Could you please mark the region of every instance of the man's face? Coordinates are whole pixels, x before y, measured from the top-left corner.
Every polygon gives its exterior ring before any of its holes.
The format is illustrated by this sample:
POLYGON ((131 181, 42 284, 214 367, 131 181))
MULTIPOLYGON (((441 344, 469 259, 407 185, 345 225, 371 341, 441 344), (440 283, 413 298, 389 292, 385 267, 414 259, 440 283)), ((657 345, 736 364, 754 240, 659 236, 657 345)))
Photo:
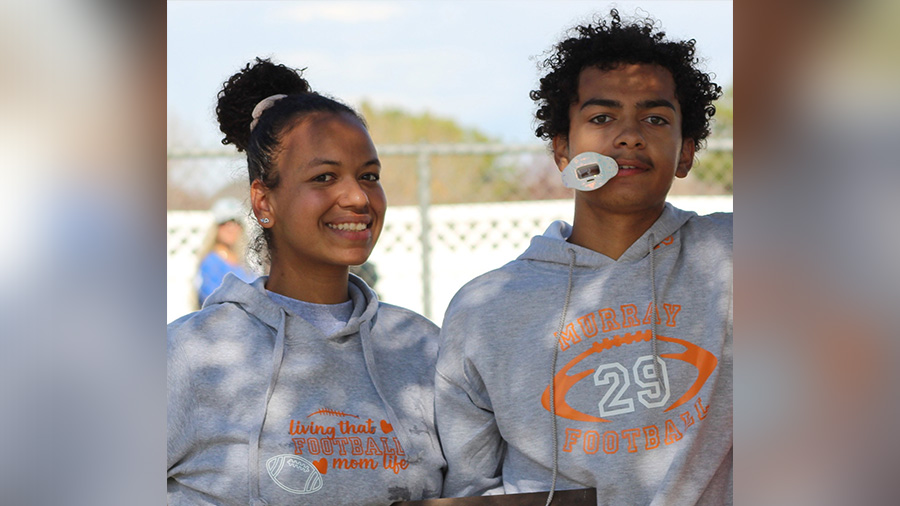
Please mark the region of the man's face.
POLYGON ((557 136, 553 141, 555 159, 560 171, 579 153, 593 151, 616 159, 619 166, 618 174, 598 190, 577 193, 577 199, 586 199, 591 205, 610 212, 621 213, 661 212, 668 192, 675 177, 685 177, 693 164, 694 144, 691 139, 683 140, 681 133, 682 116, 679 102, 676 98, 674 79, 668 70, 656 64, 623 64, 611 70, 601 70, 595 67, 584 68, 579 77, 577 101, 570 108, 570 129, 567 137, 557 136))

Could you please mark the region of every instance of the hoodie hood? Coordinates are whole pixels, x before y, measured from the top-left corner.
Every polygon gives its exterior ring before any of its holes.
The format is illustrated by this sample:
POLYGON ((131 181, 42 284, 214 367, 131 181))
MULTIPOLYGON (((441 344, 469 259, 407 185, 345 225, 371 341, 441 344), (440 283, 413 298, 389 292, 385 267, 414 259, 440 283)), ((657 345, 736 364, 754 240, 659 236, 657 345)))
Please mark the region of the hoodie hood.
POLYGON ((648 246, 648 241, 653 237, 655 244, 674 233, 697 213, 678 209, 667 202, 661 215, 651 227, 623 253, 619 260, 614 260, 598 252, 566 242, 572 231, 572 225, 560 220, 553 222, 542 235, 532 238, 530 245, 517 260, 534 260, 569 266, 571 259, 569 250, 574 251, 576 256, 575 267, 597 268, 616 263, 639 261, 647 256, 651 250, 648 246))
MULTIPOLYGON (((247 312, 277 331, 283 323, 282 312, 296 318, 300 317, 277 304, 268 295, 265 288, 268 277, 264 276, 258 278, 250 284, 244 282, 234 275, 229 273, 225 277, 221 286, 212 293, 203 305, 204 308, 217 304, 232 303, 239 305, 247 312)), ((364 322, 370 325, 377 314, 379 302, 375 293, 361 278, 350 273, 348 287, 353 310, 346 326, 334 334, 330 335, 328 339, 344 339, 359 332, 364 322)))

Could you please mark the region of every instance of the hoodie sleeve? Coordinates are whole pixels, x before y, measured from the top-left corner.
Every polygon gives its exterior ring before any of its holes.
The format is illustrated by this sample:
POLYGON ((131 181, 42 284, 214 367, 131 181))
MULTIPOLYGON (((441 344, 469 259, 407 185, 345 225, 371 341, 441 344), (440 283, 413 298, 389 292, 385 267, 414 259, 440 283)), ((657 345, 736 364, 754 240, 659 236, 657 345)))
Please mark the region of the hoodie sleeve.
POLYGON ((502 467, 505 445, 498 428, 490 401, 480 377, 466 356, 457 339, 461 333, 449 318, 441 332, 441 348, 439 352, 435 384, 435 421, 447 465, 443 494, 444 497, 463 497, 503 493, 502 467))
POLYGON ((167 327, 167 475, 172 476, 175 467, 189 451, 193 433, 191 409, 195 404, 192 399, 191 370, 186 353, 179 338, 179 322, 174 322, 167 327))

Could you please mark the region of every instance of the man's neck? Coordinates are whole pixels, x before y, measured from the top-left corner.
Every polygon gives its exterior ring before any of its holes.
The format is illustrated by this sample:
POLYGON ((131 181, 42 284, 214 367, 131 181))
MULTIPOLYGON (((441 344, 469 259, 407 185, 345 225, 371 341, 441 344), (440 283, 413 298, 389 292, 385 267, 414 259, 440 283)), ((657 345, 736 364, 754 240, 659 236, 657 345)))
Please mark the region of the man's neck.
POLYGON ((573 231, 567 242, 590 249, 616 260, 639 238, 652 226, 661 215, 663 208, 633 213, 616 213, 593 207, 582 201, 576 199, 575 213, 573 223, 573 231))

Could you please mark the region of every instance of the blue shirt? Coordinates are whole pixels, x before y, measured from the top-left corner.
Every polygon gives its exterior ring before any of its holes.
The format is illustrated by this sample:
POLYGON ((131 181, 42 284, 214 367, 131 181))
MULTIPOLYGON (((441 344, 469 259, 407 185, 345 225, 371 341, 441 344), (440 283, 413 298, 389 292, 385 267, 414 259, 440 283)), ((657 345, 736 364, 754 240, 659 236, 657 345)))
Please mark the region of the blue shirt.
POLYGON ((252 282, 256 276, 242 266, 229 263, 223 258, 214 252, 210 252, 203 260, 200 265, 198 274, 199 278, 198 299, 201 308, 204 301, 215 289, 219 287, 225 275, 230 272, 234 274, 242 280, 248 283, 252 282))

